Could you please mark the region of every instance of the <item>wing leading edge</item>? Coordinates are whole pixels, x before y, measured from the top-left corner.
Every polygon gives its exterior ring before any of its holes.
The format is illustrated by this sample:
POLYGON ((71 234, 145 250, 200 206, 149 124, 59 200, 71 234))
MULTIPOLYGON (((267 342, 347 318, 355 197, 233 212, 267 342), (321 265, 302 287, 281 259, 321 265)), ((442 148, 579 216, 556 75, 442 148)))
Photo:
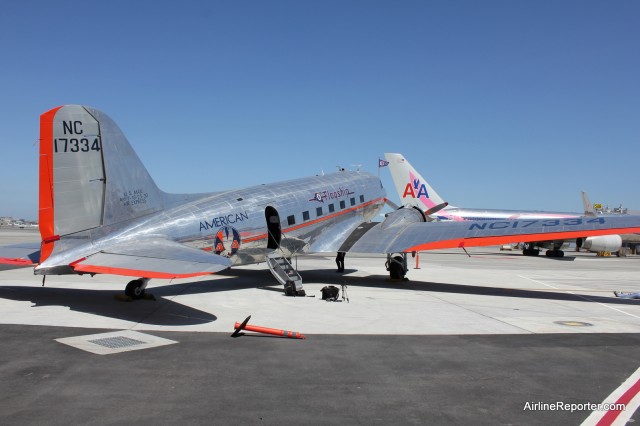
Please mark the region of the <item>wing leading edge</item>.
POLYGON ((361 253, 397 253, 452 248, 496 245, 536 240, 540 241, 545 240, 568 239, 590 236, 640 232, 640 216, 628 215, 537 220, 506 220, 451 222, 422 222, 404 223, 399 226, 384 226, 393 217, 395 211, 383 222, 373 227, 349 248, 348 252, 361 253))

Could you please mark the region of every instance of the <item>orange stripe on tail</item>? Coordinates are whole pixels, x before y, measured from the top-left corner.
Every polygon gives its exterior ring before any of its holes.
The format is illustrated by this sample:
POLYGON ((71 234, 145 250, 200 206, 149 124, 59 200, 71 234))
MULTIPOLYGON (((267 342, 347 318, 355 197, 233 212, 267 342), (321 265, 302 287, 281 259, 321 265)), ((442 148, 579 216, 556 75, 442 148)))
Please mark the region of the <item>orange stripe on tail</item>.
POLYGON ((60 106, 43 113, 40 117, 40 149, 39 172, 39 227, 42 240, 40 259, 40 264, 49 257, 53 250, 55 239, 54 214, 53 171, 53 124, 55 115, 62 106, 60 106))

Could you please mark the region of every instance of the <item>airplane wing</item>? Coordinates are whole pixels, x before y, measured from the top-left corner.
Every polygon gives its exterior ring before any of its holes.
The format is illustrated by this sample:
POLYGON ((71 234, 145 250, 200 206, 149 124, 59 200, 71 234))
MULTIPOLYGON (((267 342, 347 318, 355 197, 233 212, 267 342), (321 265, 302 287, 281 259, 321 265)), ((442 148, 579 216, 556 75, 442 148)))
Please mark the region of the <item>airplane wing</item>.
POLYGON ((452 248, 496 245, 526 241, 568 239, 588 236, 605 235, 634 232, 640 232, 640 216, 624 215, 536 220, 496 220, 453 222, 424 222, 424 216, 419 210, 412 208, 403 208, 393 212, 381 223, 370 227, 366 232, 349 245, 341 247, 341 251, 357 253, 397 253, 452 248))
POLYGON ((230 267, 232 263, 230 259, 212 253, 208 253, 173 241, 158 238, 139 241, 130 241, 123 243, 119 243, 74 262, 69 265, 75 272, 82 273, 112 274, 128 276, 171 279, 176 278, 184 278, 212 274, 230 267))

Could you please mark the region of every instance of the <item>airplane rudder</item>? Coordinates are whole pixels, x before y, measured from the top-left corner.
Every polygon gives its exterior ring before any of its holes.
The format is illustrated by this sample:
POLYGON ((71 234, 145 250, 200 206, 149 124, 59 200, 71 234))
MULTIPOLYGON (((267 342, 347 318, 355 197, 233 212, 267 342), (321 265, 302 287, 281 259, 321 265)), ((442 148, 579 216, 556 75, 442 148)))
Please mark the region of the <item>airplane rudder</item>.
POLYGON ((47 260, 53 249, 53 241, 56 234, 55 230, 53 196, 53 146, 54 118, 57 112, 63 106, 58 106, 40 115, 39 156, 39 177, 38 181, 39 187, 38 201, 39 205, 38 212, 38 221, 42 244, 41 249, 40 262, 47 260))

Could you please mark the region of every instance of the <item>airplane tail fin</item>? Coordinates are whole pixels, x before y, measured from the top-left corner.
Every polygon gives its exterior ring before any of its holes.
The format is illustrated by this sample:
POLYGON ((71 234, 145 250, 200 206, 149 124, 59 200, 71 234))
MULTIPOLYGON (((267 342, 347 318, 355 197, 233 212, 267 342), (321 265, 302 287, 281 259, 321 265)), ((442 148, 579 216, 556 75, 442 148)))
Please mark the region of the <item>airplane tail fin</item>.
POLYGON ((587 216, 597 216, 596 212, 588 197, 587 193, 584 191, 582 191, 582 199, 584 211, 584 215, 587 216))
POLYGON ((164 204, 163 195, 152 179, 120 129, 106 114, 93 108, 77 105, 66 105, 49 110, 40 116, 39 223, 42 242, 40 263, 52 253, 55 242, 64 236, 71 235, 87 238, 87 231, 98 227, 120 223, 161 210, 164 204))
POLYGON ((388 164, 395 187, 402 205, 408 205, 417 206, 424 210, 429 210, 438 206, 442 206, 445 202, 420 174, 411 165, 401 154, 393 153, 385 153, 385 157, 388 164))

